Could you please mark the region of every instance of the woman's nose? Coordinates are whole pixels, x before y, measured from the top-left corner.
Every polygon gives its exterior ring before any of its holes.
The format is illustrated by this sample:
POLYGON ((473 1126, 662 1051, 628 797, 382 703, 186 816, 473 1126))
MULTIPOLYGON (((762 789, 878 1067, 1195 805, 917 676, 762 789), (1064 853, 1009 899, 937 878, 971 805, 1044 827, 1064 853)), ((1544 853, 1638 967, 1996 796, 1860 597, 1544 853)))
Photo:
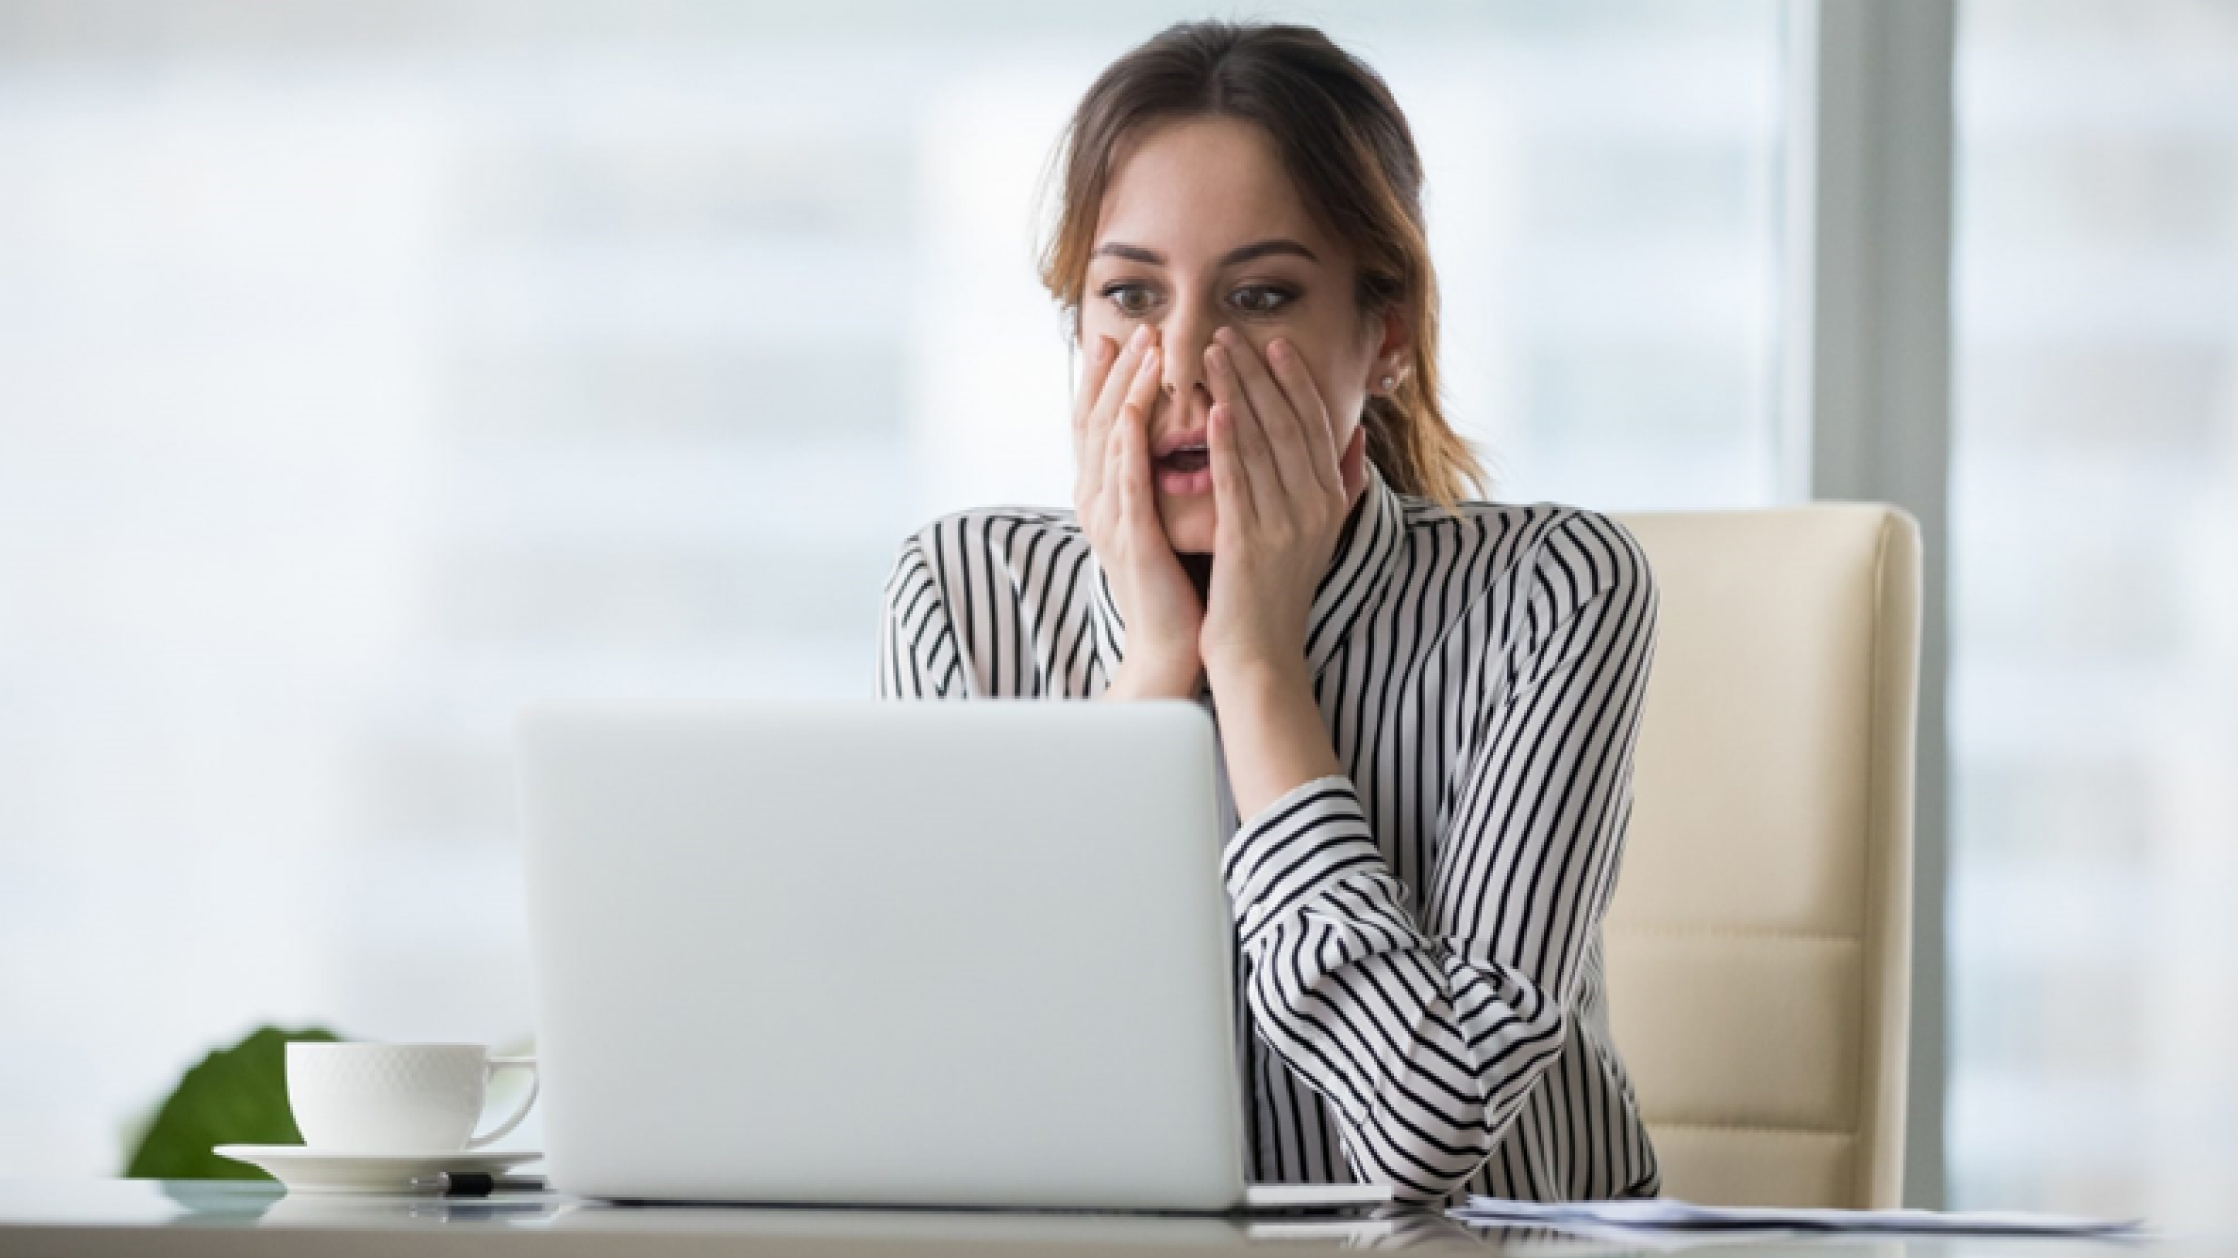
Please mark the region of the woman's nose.
POLYGON ((1209 389, 1204 386, 1204 351, 1212 342, 1211 338, 1215 325, 1208 321, 1182 318, 1170 321, 1161 329, 1163 385, 1169 404, 1184 404, 1201 388, 1209 400, 1209 389))

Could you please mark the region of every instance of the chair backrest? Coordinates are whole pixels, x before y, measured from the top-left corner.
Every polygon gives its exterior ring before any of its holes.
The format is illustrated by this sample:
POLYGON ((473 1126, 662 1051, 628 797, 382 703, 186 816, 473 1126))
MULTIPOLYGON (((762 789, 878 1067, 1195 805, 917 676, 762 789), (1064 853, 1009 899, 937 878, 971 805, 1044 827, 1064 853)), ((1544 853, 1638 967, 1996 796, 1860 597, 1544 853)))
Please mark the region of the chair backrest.
POLYGON ((1661 592, 1659 634, 1636 761, 1635 800, 1617 892, 1604 926, 1611 1022, 1663 1167, 1665 1194, 1706 1203, 1879 1208, 1900 1204, 1907 1064, 1912 808, 1920 600, 1920 535, 1911 515, 1883 504, 1831 503, 1765 511, 1621 514, 1648 555, 1661 592))

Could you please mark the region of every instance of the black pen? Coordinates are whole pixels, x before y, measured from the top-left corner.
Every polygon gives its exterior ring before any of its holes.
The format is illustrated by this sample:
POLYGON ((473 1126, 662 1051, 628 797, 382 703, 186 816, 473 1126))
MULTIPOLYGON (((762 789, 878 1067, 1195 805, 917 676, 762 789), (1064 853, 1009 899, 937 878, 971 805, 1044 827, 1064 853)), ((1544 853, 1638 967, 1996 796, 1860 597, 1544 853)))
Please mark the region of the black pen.
POLYGON ((543 1191, 547 1187, 543 1176, 499 1174, 484 1172, 439 1172, 410 1179, 412 1191, 450 1197, 483 1197, 497 1191, 543 1191))

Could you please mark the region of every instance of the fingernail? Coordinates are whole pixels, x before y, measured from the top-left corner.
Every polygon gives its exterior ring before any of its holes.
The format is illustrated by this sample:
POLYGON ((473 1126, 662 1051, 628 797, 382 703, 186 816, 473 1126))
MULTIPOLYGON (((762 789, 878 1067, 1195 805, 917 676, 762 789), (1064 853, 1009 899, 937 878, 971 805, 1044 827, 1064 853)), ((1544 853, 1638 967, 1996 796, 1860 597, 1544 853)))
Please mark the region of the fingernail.
POLYGON ((1229 368, 1227 353, 1224 347, 1216 345, 1207 348, 1207 359, 1216 370, 1224 372, 1229 368))
POLYGON ((1268 356, 1273 360, 1280 362, 1287 362, 1290 350, 1286 343, 1279 339, 1271 341, 1268 346, 1268 356))
POLYGON ((1128 346, 1129 351, 1139 351, 1147 344, 1149 336, 1149 325, 1138 325, 1129 339, 1128 346))

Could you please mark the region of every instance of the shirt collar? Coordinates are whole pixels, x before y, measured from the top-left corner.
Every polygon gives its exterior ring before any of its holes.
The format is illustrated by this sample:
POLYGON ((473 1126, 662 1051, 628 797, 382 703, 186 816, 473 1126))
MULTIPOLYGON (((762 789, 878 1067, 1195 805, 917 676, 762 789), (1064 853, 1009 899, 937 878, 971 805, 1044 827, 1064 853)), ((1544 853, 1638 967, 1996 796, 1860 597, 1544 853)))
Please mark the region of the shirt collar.
MULTIPOLYGON (((1387 579, 1404 525, 1404 505, 1371 460, 1362 460, 1368 479, 1334 546, 1330 563, 1318 584, 1308 618, 1306 653, 1312 675, 1317 678, 1363 612, 1375 604, 1387 579)), ((1125 629, 1102 565, 1090 556, 1095 567, 1094 604, 1097 646, 1109 674, 1123 657, 1125 629)))

